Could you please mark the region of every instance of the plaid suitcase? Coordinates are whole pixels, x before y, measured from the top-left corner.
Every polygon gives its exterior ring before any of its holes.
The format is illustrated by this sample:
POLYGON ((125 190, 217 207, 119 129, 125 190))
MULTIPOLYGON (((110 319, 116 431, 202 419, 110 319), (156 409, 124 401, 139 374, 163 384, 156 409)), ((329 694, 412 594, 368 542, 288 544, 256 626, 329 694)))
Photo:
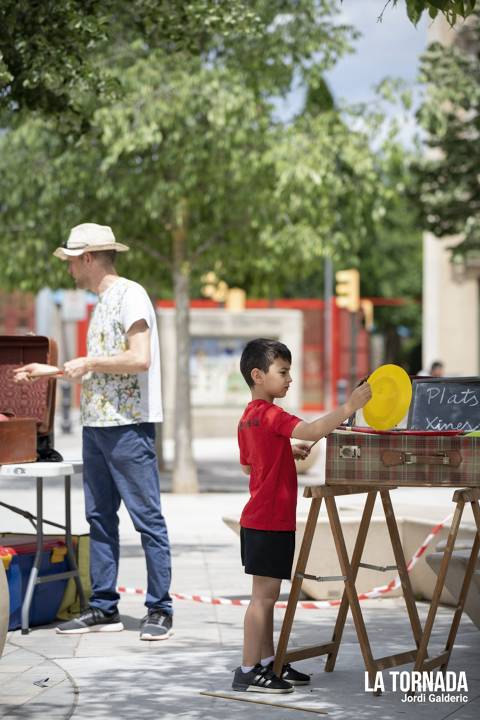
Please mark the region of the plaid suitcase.
POLYGON ((453 432, 391 431, 375 431, 357 428, 345 430, 339 429, 327 436, 326 485, 340 485, 429 486, 458 487, 480 487, 480 437, 470 437, 453 432))

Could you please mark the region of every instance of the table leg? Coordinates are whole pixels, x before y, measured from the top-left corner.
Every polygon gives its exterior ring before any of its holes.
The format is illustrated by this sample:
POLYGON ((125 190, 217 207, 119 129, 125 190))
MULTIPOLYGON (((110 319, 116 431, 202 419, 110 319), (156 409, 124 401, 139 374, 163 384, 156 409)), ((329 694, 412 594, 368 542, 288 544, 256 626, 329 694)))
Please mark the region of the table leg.
MULTIPOLYGON (((354 584, 358 573, 359 565, 361 560, 376 498, 377 491, 368 493, 364 508, 352 557, 351 565, 352 577, 354 584)), ((345 624, 349 606, 346 588, 344 588, 335 626, 332 637, 332 641, 335 645, 334 650, 328 654, 325 666, 325 672, 333 672, 345 624)))
POLYGON ((31 604, 35 587, 41 564, 41 558, 43 550, 43 477, 36 477, 37 518, 36 537, 37 535, 36 549, 36 553, 33 565, 29 577, 24 599, 22 604, 21 617, 21 630, 22 634, 29 634, 29 617, 31 604))
POLYGON ((303 579, 302 575, 305 571, 317 523, 319 513, 321 506, 321 498, 313 498, 305 527, 302 543, 297 561, 288 602, 277 646, 274 664, 274 672, 280 676, 286 653, 291 630, 301 589, 303 579))
POLYGON ((372 653, 357 594, 351 566, 349 560, 342 531, 334 496, 325 499, 328 514, 338 557, 340 563, 342 574, 346 577, 345 584, 345 589, 355 626, 359 643, 366 668, 372 685, 375 681, 376 665, 372 653))
POLYGON ((477 527, 477 531, 466 570, 449 634, 445 648, 447 656, 440 667, 442 671, 446 670, 453 647, 467 597, 472 577, 476 567, 480 546, 480 511, 478 501, 471 502, 472 509, 477 527))
POLYGON ((79 574, 74 552, 71 531, 71 476, 64 476, 65 488, 65 534, 70 571, 71 570, 75 571, 74 581, 75 582, 80 603, 80 610, 85 609, 85 597, 79 574))
POLYGON ((382 490, 380 493, 390 537, 398 572, 401 582, 402 590, 410 621, 410 623, 417 648, 419 647, 422 636, 422 629, 407 568, 392 504, 389 490, 382 490))
MULTIPOLYGON (((444 587, 445 580, 462 516, 464 507, 464 500, 458 500, 449 532, 447 542, 439 570, 430 606, 417 655, 414 670, 424 670, 423 666, 428 653, 428 646, 442 591, 444 587)), ((435 658, 429 661, 429 670, 435 667, 435 658)))

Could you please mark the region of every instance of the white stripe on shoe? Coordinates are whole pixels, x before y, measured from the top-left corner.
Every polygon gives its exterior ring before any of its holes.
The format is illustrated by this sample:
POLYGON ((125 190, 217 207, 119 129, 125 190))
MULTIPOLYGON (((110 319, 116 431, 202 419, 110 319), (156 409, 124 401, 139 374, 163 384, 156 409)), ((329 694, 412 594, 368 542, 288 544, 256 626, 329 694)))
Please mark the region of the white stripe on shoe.
POLYGON ((99 624, 91 626, 87 626, 63 630, 59 627, 56 628, 56 632, 59 634, 63 634, 67 635, 74 634, 83 634, 97 632, 119 632, 124 630, 124 626, 122 622, 117 623, 99 624))

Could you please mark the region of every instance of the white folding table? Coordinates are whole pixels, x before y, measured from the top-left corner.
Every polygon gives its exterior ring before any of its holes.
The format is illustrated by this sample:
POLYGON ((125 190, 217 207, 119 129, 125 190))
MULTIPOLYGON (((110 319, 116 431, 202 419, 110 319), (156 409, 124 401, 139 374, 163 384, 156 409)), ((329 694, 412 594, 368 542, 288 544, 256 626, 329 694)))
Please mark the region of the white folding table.
POLYGON ((79 461, 72 462, 42 462, 0 465, 0 477, 15 480, 19 478, 36 481, 36 504, 37 512, 36 517, 28 512, 0 501, 1 505, 29 519, 36 531, 36 553, 34 562, 30 573, 21 613, 21 624, 22 634, 29 634, 29 616, 31 603, 36 585, 63 579, 74 578, 76 585, 81 607, 85 607, 85 598, 75 557, 73 546, 71 530, 71 479, 72 475, 83 472, 83 463, 79 461), (70 570, 65 572, 48 575, 39 575, 43 545, 43 523, 59 528, 64 531, 68 559, 70 570), (65 525, 43 519, 43 489, 44 481, 59 477, 64 477, 65 521, 65 525))

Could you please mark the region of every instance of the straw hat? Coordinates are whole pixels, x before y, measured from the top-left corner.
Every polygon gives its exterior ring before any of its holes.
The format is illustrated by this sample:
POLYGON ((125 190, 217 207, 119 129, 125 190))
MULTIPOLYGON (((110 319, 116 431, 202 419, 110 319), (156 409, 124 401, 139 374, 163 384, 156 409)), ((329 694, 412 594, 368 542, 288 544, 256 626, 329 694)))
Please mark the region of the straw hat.
POLYGON ((62 260, 66 260, 70 257, 79 256, 86 252, 104 251, 111 250, 122 252, 128 251, 129 247, 116 241, 115 237, 112 230, 109 226, 104 226, 93 223, 84 223, 74 227, 71 231, 67 240, 62 246, 57 248, 53 254, 62 260))

